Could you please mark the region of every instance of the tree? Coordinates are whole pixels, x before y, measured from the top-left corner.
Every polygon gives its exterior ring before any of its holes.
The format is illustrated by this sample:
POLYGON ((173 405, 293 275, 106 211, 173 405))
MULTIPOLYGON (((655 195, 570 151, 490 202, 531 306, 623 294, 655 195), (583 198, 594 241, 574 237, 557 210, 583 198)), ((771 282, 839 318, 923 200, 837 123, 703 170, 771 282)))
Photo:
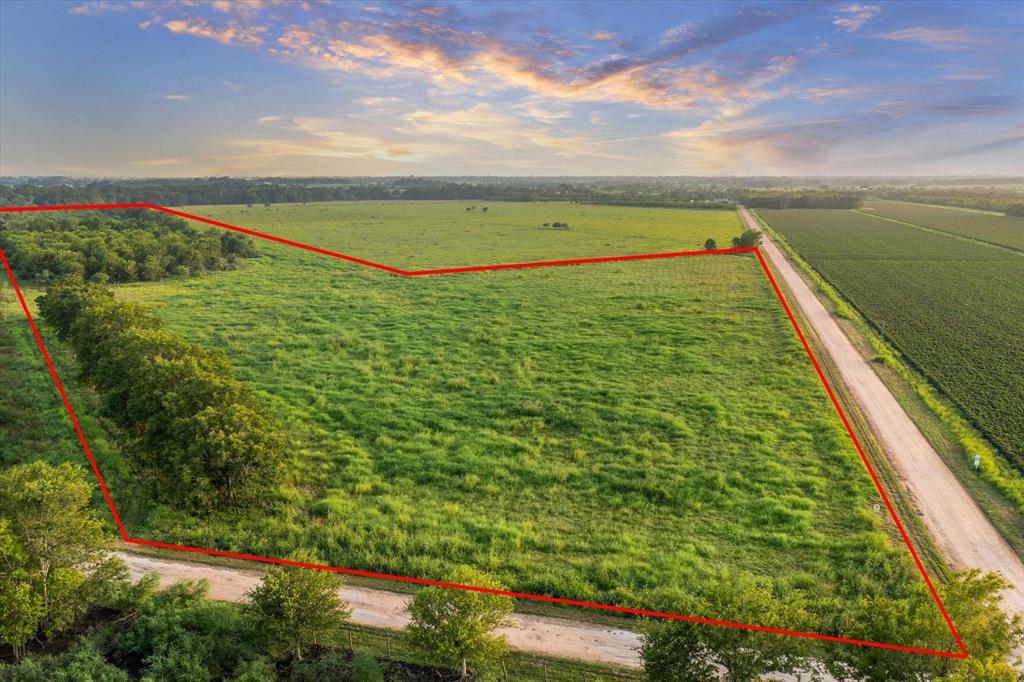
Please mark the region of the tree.
POLYGON ((173 431, 180 446, 174 449, 180 453, 174 471, 178 499, 192 498, 201 506, 246 504, 252 506, 264 501, 272 493, 280 474, 283 462, 282 439, 276 431, 268 427, 265 419, 255 410, 243 404, 233 403, 216 407, 211 406, 194 415, 178 420, 173 431))
MULTIPOLYGON (((406 629, 412 644, 428 656, 448 665, 460 665, 462 680, 468 676, 469 667, 482 668, 494 663, 506 653, 508 646, 506 638, 495 634, 496 629, 509 624, 509 618, 514 608, 514 599, 506 596, 453 588, 429 587, 417 592, 408 607, 412 620, 406 629)), ((460 567, 451 573, 448 579, 450 583, 497 589, 503 588, 492 576, 468 567, 460 567)))
MULTIPOLYGON (((792 672, 809 663, 810 650, 806 641, 787 636, 724 626, 671 620, 649 623, 641 636, 641 654, 648 679, 654 682, 695 682, 714 678, 715 670, 723 668, 732 682, 751 682, 770 672, 792 672)), ((671 607, 676 613, 700 615, 711 614, 726 621, 789 629, 804 629, 808 616, 803 606, 789 595, 784 600, 775 594, 770 583, 745 574, 736 576, 723 576, 718 583, 698 595, 681 600, 671 607)))
POLYGON ((761 233, 757 230, 747 230, 739 236, 732 239, 733 248, 745 248, 757 245, 761 237, 761 233))
POLYGON ((23 566, 25 559, 25 553, 10 531, 8 519, 0 518, 0 643, 10 645, 17 659, 22 655, 25 643, 35 635, 44 614, 41 595, 30 582, 30 576, 23 566))
MULTIPOLYGON (((343 633, 343 627, 351 613, 348 605, 337 593, 345 582, 337 573, 294 566, 281 566, 269 570, 260 585, 249 592, 245 612, 253 635, 266 646, 269 653, 278 659, 292 657, 300 661, 311 646, 337 644, 343 633)), ((318 563, 318 557, 312 552, 303 551, 291 554, 287 559, 300 563, 318 563)))
POLYGON ((487 206, 483 206, 485 207, 482 207, 482 212, 486 213, 488 211, 488 207, 487 206))
POLYGON ((704 246, 704 250, 711 251, 718 249, 715 239, 710 238, 705 241, 704 246))
POLYGON ((3 525, 0 576, 0 589, 14 600, 2 607, 13 611, 14 619, 3 627, 4 640, 17 649, 38 632, 51 637, 73 622, 89 608, 88 588, 93 586, 88 577, 110 560, 104 551, 106 543, 101 526, 90 506, 91 488, 84 480, 80 469, 67 463, 55 466, 39 461, 15 466, 0 474, 0 519, 3 525))
MULTIPOLYGON (((828 647, 823 660, 828 671, 839 679, 853 678, 870 682, 919 682, 926 679, 935 682, 964 682, 968 680, 1017 681, 1021 678, 1007 660, 1024 644, 1024 622, 1019 614, 1009 615, 1001 610, 1001 594, 1010 585, 997 574, 982 575, 977 569, 955 573, 947 583, 938 586, 938 591, 970 655, 965 661, 864 647, 828 647)), ((861 599, 851 607, 845 629, 850 637, 879 641, 910 641, 921 647, 939 650, 955 649, 955 643, 943 619, 936 616, 936 605, 929 591, 919 585, 910 599, 894 600, 881 595, 861 599)))

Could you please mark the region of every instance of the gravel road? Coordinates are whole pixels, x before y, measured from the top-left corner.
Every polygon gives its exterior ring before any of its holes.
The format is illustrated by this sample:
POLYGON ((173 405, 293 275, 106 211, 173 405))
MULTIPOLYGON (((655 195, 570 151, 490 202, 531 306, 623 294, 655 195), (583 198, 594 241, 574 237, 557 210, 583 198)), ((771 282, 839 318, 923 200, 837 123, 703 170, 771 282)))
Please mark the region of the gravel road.
MULTIPOLYGON (((942 554, 954 568, 975 568, 1003 575, 1014 586, 1004 592, 1004 608, 1024 614, 1024 564, 990 522, 880 379, 842 331, 835 320, 769 237, 765 236, 761 250, 779 273, 853 394, 887 456, 897 469, 915 507, 919 512, 942 554)), ((744 207, 738 211, 749 228, 760 229, 756 221, 744 207)))
MULTIPOLYGON (((513 614, 511 627, 502 630, 513 649, 534 654, 635 668, 641 667, 638 652, 639 638, 635 632, 601 625, 558 618, 525 614, 513 614)), ((165 585, 181 580, 208 580, 210 587, 210 597, 222 601, 241 602, 247 592, 261 581, 263 571, 221 567, 201 563, 154 558, 119 552, 119 557, 126 562, 134 580, 147 573, 157 573, 165 585)), ((353 623, 398 631, 410 621, 405 609, 410 595, 356 586, 345 585, 339 593, 351 605, 353 623)))

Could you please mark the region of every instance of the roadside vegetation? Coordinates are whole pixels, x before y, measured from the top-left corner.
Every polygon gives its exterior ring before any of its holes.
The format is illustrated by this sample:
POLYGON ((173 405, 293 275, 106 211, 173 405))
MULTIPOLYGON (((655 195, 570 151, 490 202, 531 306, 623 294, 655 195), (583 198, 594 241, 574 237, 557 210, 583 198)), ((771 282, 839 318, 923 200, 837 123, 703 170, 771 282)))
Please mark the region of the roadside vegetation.
POLYGON ((1024 258, 1009 251, 848 211, 763 211, 759 213, 819 272, 843 294, 901 353, 964 412, 1019 473, 1024 466, 1024 406, 1018 398, 1024 393, 1024 376, 1018 342, 1024 335, 1024 286, 1024 258))

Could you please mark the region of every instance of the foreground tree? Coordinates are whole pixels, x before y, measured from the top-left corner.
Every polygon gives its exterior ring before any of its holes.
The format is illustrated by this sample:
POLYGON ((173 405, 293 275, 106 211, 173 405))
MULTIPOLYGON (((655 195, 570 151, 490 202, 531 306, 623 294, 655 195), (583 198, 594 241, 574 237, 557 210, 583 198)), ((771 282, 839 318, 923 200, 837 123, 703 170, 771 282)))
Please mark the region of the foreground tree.
POLYGON ((5 643, 12 645, 17 653, 31 637, 40 634, 49 637, 69 626, 89 608, 91 595, 105 581, 118 574, 111 566, 120 562, 107 556, 102 528, 90 506, 91 488, 85 481, 80 469, 66 463, 56 466, 38 461, 12 467, 0 474, 0 592, 3 596, 3 624, 0 628, 5 643))
MULTIPOLYGON (((724 669, 729 681, 742 682, 757 680, 770 672, 793 672, 809 665, 809 648, 807 642, 793 637, 724 626, 682 621, 659 620, 648 624, 641 635, 641 654, 648 679, 652 682, 695 682, 714 679, 719 669, 724 669)), ((679 601, 671 607, 677 613, 705 616, 711 614, 723 620, 787 629, 800 629, 808 615, 800 603, 781 599, 773 593, 770 583, 745 575, 727 577, 703 594, 679 601)))
MULTIPOLYGON (((344 583, 340 575, 332 572, 291 566, 279 566, 268 571, 261 584, 249 592, 245 612, 251 629, 257 640, 263 643, 271 655, 278 659, 290 657, 300 661, 311 646, 336 644, 341 640, 344 626, 351 613, 348 605, 337 593, 344 583)), ((318 558, 313 552, 295 552, 287 559, 300 563, 318 563, 318 558)))
POLYGON ((718 248, 717 244, 715 240, 710 238, 705 241, 704 246, 704 250, 711 251, 715 250, 718 248))
MULTIPOLYGON (((1023 678, 1010 664, 1011 659, 1024 643, 1024 625, 1019 615, 1010 616, 1000 608, 1002 591, 1010 585, 997 574, 982 575, 977 569, 957 573, 946 583, 936 587, 971 657, 964 661, 935 656, 925 656, 868 647, 828 647, 823 658, 830 673, 838 679, 851 678, 868 682, 964 682, 968 680, 1017 681, 1023 678)), ((911 642, 915 646, 937 650, 956 651, 956 645, 930 594, 921 584, 911 599, 897 600, 881 595, 861 599, 851 606, 844 627, 851 637, 876 641, 911 642)))
MULTIPOLYGON (((412 643, 426 655, 444 664, 460 666, 462 679, 468 676, 470 666, 481 669, 498 661, 508 650, 507 638, 494 634, 497 628, 507 625, 514 608, 514 599, 505 596, 459 589, 431 587, 418 591, 408 608, 413 620, 406 629, 412 643)), ((447 582, 496 589, 503 588, 492 576, 468 567, 461 567, 450 574, 447 582)))

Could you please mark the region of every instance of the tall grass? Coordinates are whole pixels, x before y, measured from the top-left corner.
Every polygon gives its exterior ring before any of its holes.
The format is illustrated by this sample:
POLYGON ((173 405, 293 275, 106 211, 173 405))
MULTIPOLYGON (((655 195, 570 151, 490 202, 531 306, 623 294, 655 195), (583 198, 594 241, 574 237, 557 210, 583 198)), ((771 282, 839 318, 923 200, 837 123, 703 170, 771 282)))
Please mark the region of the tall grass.
MULTIPOLYGON (((250 383, 291 438, 291 478, 286 500, 265 516, 223 513, 196 517, 158 505, 131 518, 132 532, 143 537, 280 556, 299 546, 312 548, 333 565, 430 578, 442 578, 455 564, 470 564, 494 573, 515 590, 634 606, 657 606, 739 571, 768 578, 784 593, 822 605, 822 629, 830 607, 874 588, 863 566, 906 565, 906 549, 891 542, 875 506, 879 497, 755 259, 729 255, 405 279, 269 243, 258 261, 240 270, 199 279, 124 286, 120 296, 152 305, 172 331, 196 343, 226 350, 239 378, 250 383)), ((458 223, 467 218, 457 205, 421 207, 432 229, 408 226, 410 208, 367 204, 357 209, 386 217, 373 239, 359 237, 343 205, 316 224, 308 216, 325 207, 221 208, 217 218, 261 229, 253 214, 275 217, 274 233, 398 265, 436 266, 688 248, 710 236, 723 243, 738 230, 735 215, 664 210, 542 205, 545 216, 572 224, 567 232, 533 229, 540 210, 532 205, 492 205, 486 217, 507 222, 506 227, 458 223), (586 236, 568 248, 562 239, 573 234, 586 236), (516 239, 495 238, 496 230, 508 230, 516 239)))

